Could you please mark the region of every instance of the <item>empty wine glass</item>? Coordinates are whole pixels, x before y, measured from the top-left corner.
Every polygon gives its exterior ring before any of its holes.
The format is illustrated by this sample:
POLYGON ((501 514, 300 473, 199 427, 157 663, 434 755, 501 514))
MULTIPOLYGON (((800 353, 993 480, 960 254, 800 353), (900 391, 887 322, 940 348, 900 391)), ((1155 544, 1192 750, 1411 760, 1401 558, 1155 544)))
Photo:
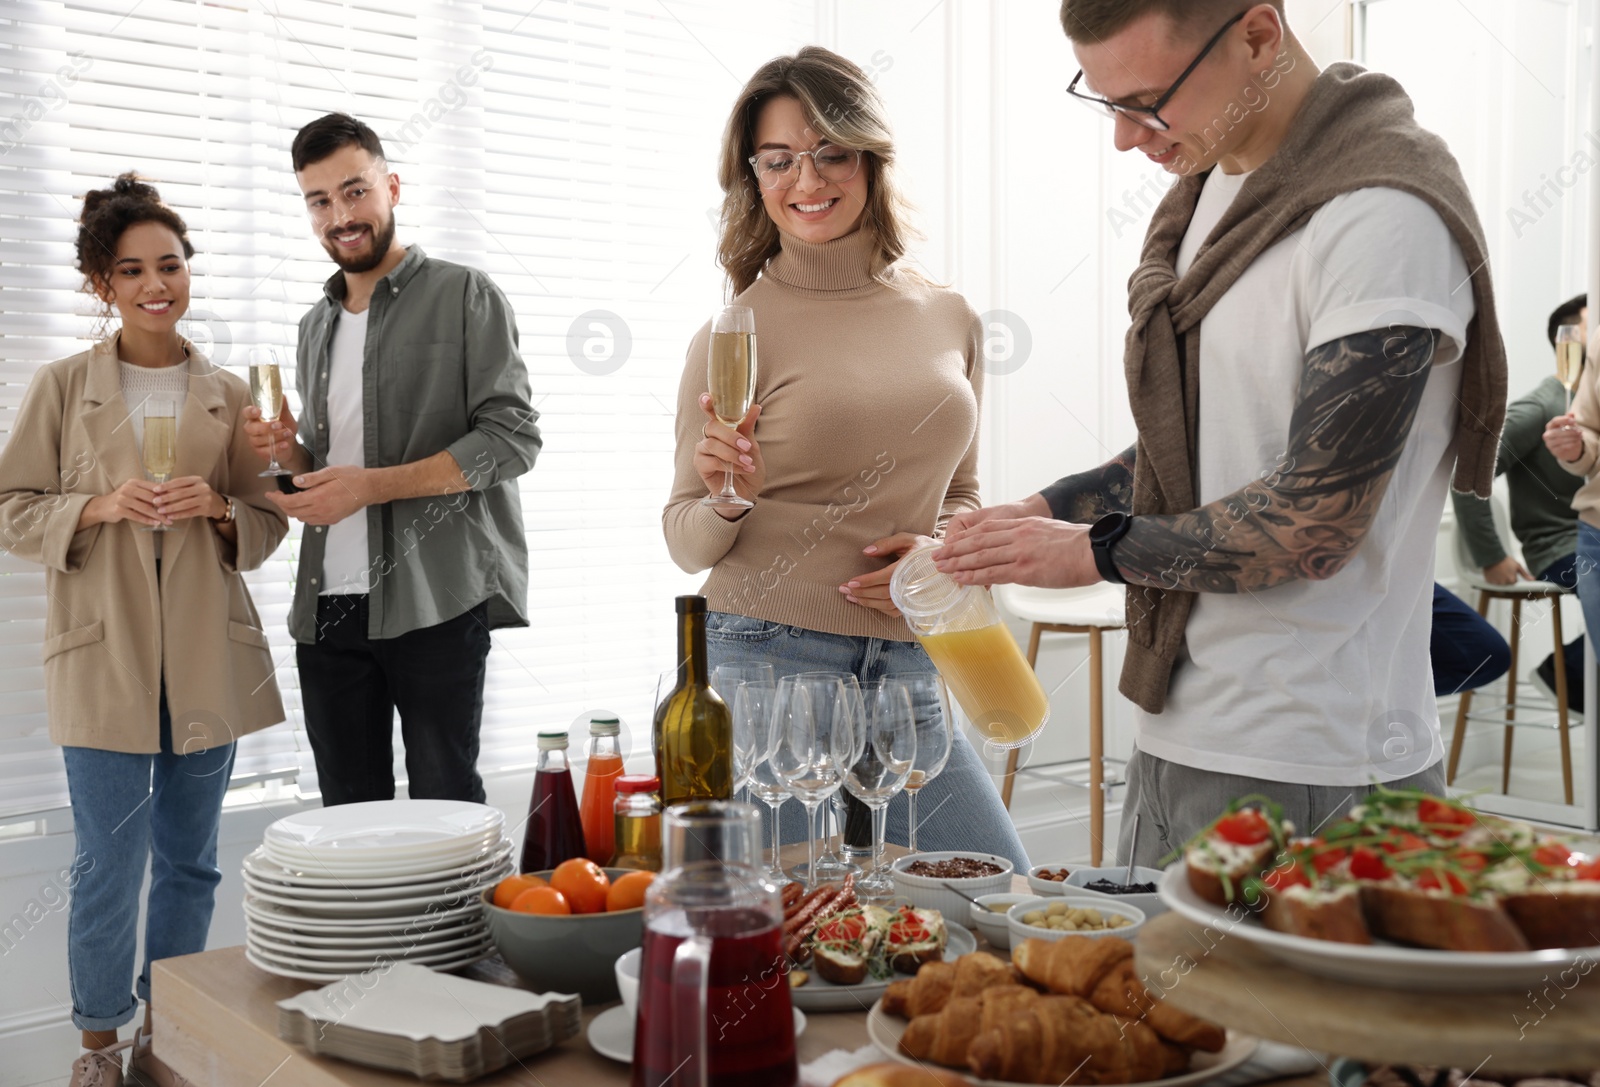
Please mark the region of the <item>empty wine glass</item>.
MULTIPOLYGON (((815 830, 822 843, 821 855, 814 862, 816 879, 823 881, 842 879, 847 875, 861 873, 862 866, 849 857, 841 855, 846 833, 846 808, 841 791, 836 791, 823 808, 815 830), (828 826, 830 814, 839 832, 841 851, 836 853, 828 826)), ((859 679, 854 673, 830 671, 801 672, 804 677, 839 681, 845 698, 841 701, 817 705, 817 713, 827 710, 841 714, 843 727, 839 730, 838 743, 851 745, 851 749, 842 753, 847 763, 860 753, 854 747, 857 735, 853 722, 863 713, 859 679)), ((809 883, 812 879, 812 866, 797 865, 791 871, 797 878, 809 883)), ((866 818, 863 830, 870 835, 870 812, 858 808, 866 818)), ((861 850, 863 858, 867 856, 867 848, 861 850)))
MULTIPOLYGON (((712 672, 710 680, 712 686, 732 710, 738 687, 745 683, 763 683, 770 686, 774 683, 773 667, 769 663, 749 661, 733 661, 718 665, 712 672)), ((746 786, 756 761, 755 734, 747 729, 741 729, 738 717, 734 715, 734 790, 736 795, 746 786)))
POLYGON ((809 840, 809 863, 805 869, 807 886, 814 888, 820 883, 817 847, 817 814, 822 804, 840 787, 842 768, 851 747, 844 686, 836 677, 795 675, 783 677, 778 683, 774 710, 776 742, 770 759, 774 770, 806 808, 812 831, 809 840))
POLYGON ((953 724, 952 703, 945 682, 938 672, 893 673, 885 678, 885 684, 903 687, 910 697, 916 732, 916 745, 914 761, 904 786, 908 801, 908 849, 911 854, 917 852, 917 793, 941 773, 948 759, 953 739, 953 724))
POLYGON ((895 892, 893 876, 883 859, 888 803, 905 785, 915 759, 917 733, 909 689, 903 683, 875 682, 862 688, 863 713, 856 721, 855 759, 845 767, 844 788, 871 811, 873 869, 855 883, 859 894, 866 898, 891 899, 895 892))
POLYGON ((779 811, 792 795, 787 784, 774 768, 771 759, 777 740, 775 705, 776 701, 776 686, 771 683, 747 682, 739 685, 734 695, 733 712, 737 750, 739 732, 743 729, 755 735, 758 758, 750 774, 748 783, 751 793, 769 807, 771 819, 771 857, 765 876, 781 884, 791 879, 780 865, 781 845, 779 811))

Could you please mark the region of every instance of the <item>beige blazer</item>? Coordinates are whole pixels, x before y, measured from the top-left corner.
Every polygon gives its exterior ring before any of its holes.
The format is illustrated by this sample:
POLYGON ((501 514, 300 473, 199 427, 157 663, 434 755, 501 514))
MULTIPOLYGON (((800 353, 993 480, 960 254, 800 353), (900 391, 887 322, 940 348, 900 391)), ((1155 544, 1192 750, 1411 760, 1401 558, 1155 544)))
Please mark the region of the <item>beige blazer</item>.
POLYGON ((164 674, 176 752, 203 750, 285 720, 267 639, 239 571, 260 567, 286 534, 287 518, 263 496, 274 481, 257 477, 262 466, 237 420, 250 398, 244 381, 212 365, 191 345, 189 393, 180 410, 176 476, 202 475, 218 493, 236 499, 238 545, 223 540, 204 516, 177 521, 165 535, 158 582, 151 534, 126 521, 76 529, 89 500, 143 474, 141 458, 124 403, 114 337, 83 353, 45 366, 31 382, 0 460, 0 549, 46 566, 47 610, 43 659, 50 737, 58 744, 134 753, 159 752, 159 698, 164 674))

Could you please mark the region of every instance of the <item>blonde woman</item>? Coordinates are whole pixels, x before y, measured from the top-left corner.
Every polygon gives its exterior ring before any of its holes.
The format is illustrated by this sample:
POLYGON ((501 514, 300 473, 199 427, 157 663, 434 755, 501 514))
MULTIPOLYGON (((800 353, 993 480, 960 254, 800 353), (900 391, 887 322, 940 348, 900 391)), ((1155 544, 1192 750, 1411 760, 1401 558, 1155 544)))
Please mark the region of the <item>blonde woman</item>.
MULTIPOLYGON (((724 196, 719 256, 737 303, 754 309, 760 354, 756 406, 735 430, 721 425, 710 410, 706 381, 709 324, 690 344, 678 401, 675 484, 662 521, 670 553, 685 571, 711 570, 706 585, 710 665, 738 659, 770 662, 777 676, 816 670, 854 673, 864 682, 890 673, 934 670, 888 596, 894 562, 921 539, 940 534, 950 516, 979 507, 976 467, 982 374, 976 315, 961 295, 931 284, 904 264, 909 228, 894 177, 895 152, 883 102, 861 68, 824 48, 811 47, 764 64, 741 91, 726 129, 719 170, 724 196), (728 469, 752 508, 738 512, 702 506, 702 498, 720 491, 728 469)), ((958 735, 946 770, 920 794, 919 846, 997 852, 1025 867, 1026 855, 987 773, 968 742, 958 735)), ((890 808, 889 839, 906 840, 905 805, 890 808)), ((800 813, 791 804, 783 826, 788 841, 806 836, 800 813)))
POLYGON ((121 319, 118 331, 88 351, 43 367, 31 382, 0 460, 0 534, 7 551, 45 566, 49 602, 43 653, 50 736, 63 747, 76 840, 68 934, 72 1011, 85 1051, 72 1065, 72 1087, 115 1087, 123 1082, 123 1049, 141 1083, 182 1083, 153 1055, 149 1041, 150 962, 204 950, 219 876, 216 853, 220 814, 238 737, 285 719, 265 635, 239 572, 259 566, 285 536, 287 518, 268 502, 255 455, 237 420, 249 397, 245 382, 212 366, 176 329, 189 304, 191 245, 182 219, 130 173, 85 198, 77 242, 78 266, 88 290, 121 319), (140 468, 148 403, 170 402, 177 432, 175 478, 151 483, 140 468), (141 890, 146 862, 151 863, 142 970, 134 975, 141 890), (119 1044, 118 1028, 135 1017, 139 1000, 146 1002, 144 1029, 119 1044))

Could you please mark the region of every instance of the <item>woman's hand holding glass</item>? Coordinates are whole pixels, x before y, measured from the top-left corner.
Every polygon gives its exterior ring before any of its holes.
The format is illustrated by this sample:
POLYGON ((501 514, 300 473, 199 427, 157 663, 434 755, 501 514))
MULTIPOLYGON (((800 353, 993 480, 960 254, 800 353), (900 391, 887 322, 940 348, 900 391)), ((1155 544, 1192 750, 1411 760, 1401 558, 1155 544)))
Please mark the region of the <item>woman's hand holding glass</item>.
POLYGON ((126 520, 147 527, 168 523, 157 510, 155 503, 157 483, 141 478, 134 478, 126 481, 110 493, 94 497, 85 506, 77 526, 80 530, 96 524, 111 524, 126 520))
POLYGON ((854 759, 845 769, 844 787, 871 810, 873 826, 873 871, 857 881, 858 891, 864 896, 888 899, 894 895, 894 880, 884 860, 886 814, 889 801, 904 788, 916 757, 917 728, 909 689, 903 684, 885 681, 862 686, 863 712, 854 720, 859 742, 853 748, 854 759))
MULTIPOLYGON (((760 447, 754 437, 754 430, 762 410, 759 404, 753 406, 735 430, 720 423, 712 409, 710 394, 702 394, 699 403, 706 420, 702 430, 702 439, 695 445, 693 462, 695 469, 707 486, 709 495, 721 493, 728 472, 734 473, 735 493, 753 502, 765 486, 766 470, 760 447)), ((742 510, 720 511, 731 519, 738 516, 742 510)))
POLYGON ((218 519, 226 515, 227 500, 215 492, 204 478, 199 476, 177 477, 155 487, 155 505, 159 513, 169 521, 202 516, 218 519))

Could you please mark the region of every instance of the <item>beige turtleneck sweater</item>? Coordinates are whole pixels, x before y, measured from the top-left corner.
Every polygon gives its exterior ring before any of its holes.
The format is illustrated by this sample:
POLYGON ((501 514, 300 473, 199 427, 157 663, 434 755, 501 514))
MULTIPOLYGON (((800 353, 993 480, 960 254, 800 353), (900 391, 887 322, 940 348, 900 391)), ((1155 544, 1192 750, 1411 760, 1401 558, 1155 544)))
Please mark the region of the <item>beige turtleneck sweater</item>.
POLYGON ((976 470, 982 362, 977 316, 962 296, 895 269, 881 283, 870 275, 875 239, 861 230, 820 246, 782 235, 782 251, 736 302, 754 309, 758 344, 757 401, 763 409, 754 434, 766 462, 767 480, 754 508, 732 522, 700 504, 708 490, 691 463, 706 417, 697 402, 706 389, 709 322, 691 342, 677 405, 675 483, 662 520, 673 561, 688 572, 712 569, 702 591, 712 609, 842 635, 912 640, 904 621, 846 601, 837 586, 888 563, 862 553, 875 540, 903 531, 933 536, 957 512, 980 507, 976 470))

